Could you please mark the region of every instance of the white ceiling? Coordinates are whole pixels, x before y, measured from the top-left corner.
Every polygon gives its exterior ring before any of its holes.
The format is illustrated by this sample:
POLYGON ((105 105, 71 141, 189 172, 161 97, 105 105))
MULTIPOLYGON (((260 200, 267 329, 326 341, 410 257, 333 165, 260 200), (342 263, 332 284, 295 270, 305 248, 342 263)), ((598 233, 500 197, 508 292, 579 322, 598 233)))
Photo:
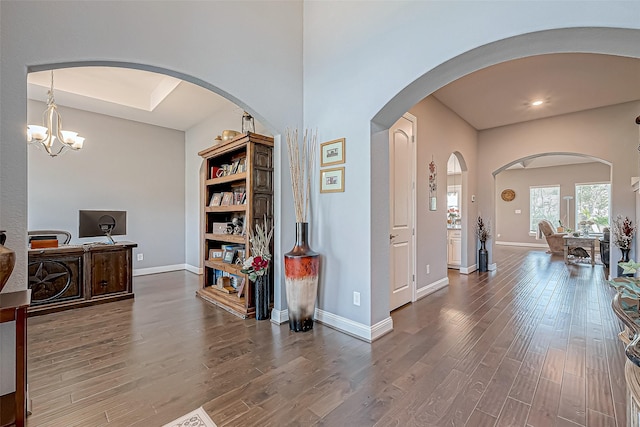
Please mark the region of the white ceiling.
MULTIPOLYGON (((530 57, 498 64, 465 76, 436 91, 433 95, 475 128, 479 130, 632 101, 640 99, 640 59, 592 54, 553 54, 530 57), (539 98, 545 101, 540 107, 531 107, 530 102, 539 98)), ((167 76, 139 70, 108 67, 80 67, 55 70, 55 101, 61 105, 184 131, 224 108, 237 110, 239 119, 243 109, 218 95, 199 86, 167 76)), ((46 102, 51 76, 49 71, 28 74, 28 98, 46 102)), ((553 160, 549 156, 537 158, 517 167, 543 167, 561 163, 590 161, 583 158, 567 157, 553 160)))
MULTIPOLYGON (((202 87, 169 76, 140 70, 109 67, 79 67, 75 68, 59 69, 54 71, 54 95, 57 105, 69 107, 184 131, 224 108, 238 110, 238 125, 241 121, 242 109, 224 98, 202 87)), ((28 98, 46 102, 48 90, 51 84, 51 71, 29 73, 27 92, 28 98)))

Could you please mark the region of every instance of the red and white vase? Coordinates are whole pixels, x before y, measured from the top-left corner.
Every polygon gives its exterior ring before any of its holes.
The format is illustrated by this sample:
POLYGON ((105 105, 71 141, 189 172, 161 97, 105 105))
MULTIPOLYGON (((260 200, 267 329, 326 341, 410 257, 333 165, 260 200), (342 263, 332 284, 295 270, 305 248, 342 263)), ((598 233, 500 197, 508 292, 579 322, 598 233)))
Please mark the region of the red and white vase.
POLYGON ((291 330, 297 332, 303 332, 313 329, 313 318, 317 296, 320 255, 309 248, 308 241, 308 223, 296 223, 296 243, 292 250, 284 255, 286 293, 288 308, 289 325, 291 330))

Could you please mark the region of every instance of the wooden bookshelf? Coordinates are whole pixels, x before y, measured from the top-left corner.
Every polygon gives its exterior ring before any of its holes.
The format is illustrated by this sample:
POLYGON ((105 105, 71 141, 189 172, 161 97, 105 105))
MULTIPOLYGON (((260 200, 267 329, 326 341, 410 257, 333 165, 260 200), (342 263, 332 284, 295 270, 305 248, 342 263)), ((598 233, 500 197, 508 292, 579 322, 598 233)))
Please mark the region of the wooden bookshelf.
POLYGON ((244 318, 255 316, 255 299, 252 285, 247 276, 242 273, 238 254, 244 253, 245 259, 251 255, 247 230, 254 229, 256 222, 261 223, 265 215, 272 224, 273 218, 273 138, 253 133, 247 133, 238 136, 232 140, 215 145, 197 153, 205 159, 206 173, 203 191, 202 255, 203 261, 203 274, 197 296, 234 314, 244 318), (244 278, 243 292, 226 293, 215 286, 217 280, 222 274, 233 278, 238 287, 244 278), (224 253, 224 248, 229 248, 236 254, 232 263, 224 262, 219 258, 209 258, 211 251, 224 253), (220 201, 224 194, 233 193, 232 203, 225 205, 212 204, 213 200, 220 201), (225 226, 233 223, 234 219, 242 219, 243 229, 239 234, 237 227, 229 228, 224 234, 225 226), (236 195, 244 196, 242 201, 236 195))

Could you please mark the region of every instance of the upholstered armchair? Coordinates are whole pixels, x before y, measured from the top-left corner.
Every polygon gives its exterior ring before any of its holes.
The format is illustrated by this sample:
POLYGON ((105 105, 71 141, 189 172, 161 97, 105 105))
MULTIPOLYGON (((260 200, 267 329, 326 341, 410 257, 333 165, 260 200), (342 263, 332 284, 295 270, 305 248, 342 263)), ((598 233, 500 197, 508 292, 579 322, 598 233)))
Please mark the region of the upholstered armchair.
POLYGON ((567 233, 556 233, 555 229, 550 221, 546 220, 541 220, 538 225, 539 229, 541 233, 545 238, 548 244, 549 248, 552 253, 564 253, 564 244, 563 237, 567 233))

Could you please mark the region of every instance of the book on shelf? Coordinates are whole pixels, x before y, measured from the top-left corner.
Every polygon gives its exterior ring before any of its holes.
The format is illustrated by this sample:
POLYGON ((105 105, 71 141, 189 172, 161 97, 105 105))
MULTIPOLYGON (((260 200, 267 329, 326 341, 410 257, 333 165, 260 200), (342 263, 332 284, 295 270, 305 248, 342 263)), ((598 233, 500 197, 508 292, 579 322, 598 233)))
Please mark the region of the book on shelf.
POLYGON ((236 205, 241 205, 245 199, 246 197, 246 193, 244 192, 234 192, 233 195, 233 204, 236 205))
POLYGON ((238 167, 237 169, 237 173, 241 173, 246 171, 246 157, 242 157, 239 161, 238 167))
POLYGON ((233 162, 231 168, 231 174, 235 174, 238 173, 239 161, 237 160, 233 162))

